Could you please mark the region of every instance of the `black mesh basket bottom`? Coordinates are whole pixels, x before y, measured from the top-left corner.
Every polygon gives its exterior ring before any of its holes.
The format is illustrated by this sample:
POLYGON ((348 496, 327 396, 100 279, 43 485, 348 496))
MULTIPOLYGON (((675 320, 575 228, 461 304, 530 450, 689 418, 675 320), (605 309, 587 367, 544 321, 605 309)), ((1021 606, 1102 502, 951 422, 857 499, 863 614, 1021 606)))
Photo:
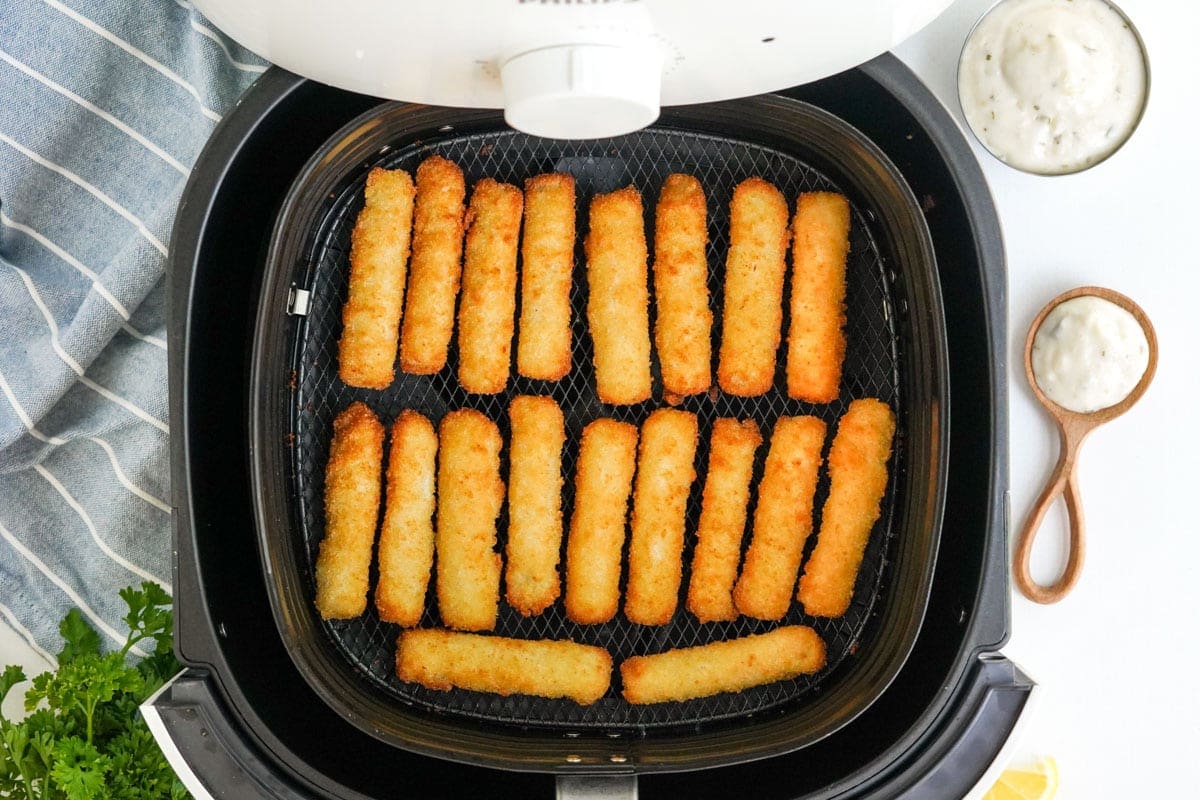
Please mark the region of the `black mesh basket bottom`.
MULTIPOLYGON (((587 203, 593 195, 632 184, 644 194, 647 238, 653 259, 653 210, 662 181, 673 171, 695 174, 707 192, 709 220, 708 285, 713 316, 714 377, 721 330, 723 267, 728 247, 728 204, 737 182, 758 175, 779 187, 792 205, 801 191, 842 189, 828 176, 793 155, 751 143, 667 128, 653 128, 615 139, 589 142, 552 142, 509 131, 447 135, 399 147, 383 146, 322 201, 317 223, 304 233, 310 303, 307 316, 296 326, 293 407, 287 438, 292 442, 294 531, 308 555, 309 600, 315 595, 312 568, 323 533, 323 473, 335 415, 353 401, 362 399, 389 426, 402 409, 415 409, 437 423, 449 409, 476 408, 497 423, 508 441, 507 407, 518 394, 549 394, 564 410, 568 440, 563 456, 564 570, 566 530, 573 505, 573 478, 580 434, 586 424, 601 415, 640 424, 652 410, 665 404, 656 361, 654 400, 629 407, 601 405, 595 393, 591 345, 585 317, 586 285, 582 240, 587 228, 587 203), (382 392, 349 388, 337 378, 336 355, 349 269, 349 239, 370 167, 414 169, 432 153, 460 164, 470 185, 484 176, 518 184, 543 172, 566 172, 576 178, 578 243, 573 288, 573 367, 559 383, 513 377, 505 392, 490 397, 465 393, 456 382, 457 353, 453 348, 446 368, 431 377, 398 373, 395 382, 382 392)), ((698 414, 700 429, 696 479, 688 502, 683 575, 678 609, 669 624, 657 627, 634 625, 620 615, 606 625, 582 626, 567 620, 561 600, 540 616, 525 618, 502 602, 495 634, 526 639, 569 639, 608 648, 616 666, 629 657, 769 631, 782 624, 811 624, 828 645, 828 665, 818 674, 693 701, 636 707, 622 700, 616 669, 609 694, 591 706, 525 696, 504 697, 462 690, 434 691, 399 681, 393 672, 398 627, 380 621, 371 602, 361 619, 321 624, 325 633, 363 679, 395 702, 449 715, 526 726, 630 732, 690 726, 760 713, 814 691, 856 648, 886 574, 893 531, 896 479, 905 469, 905 447, 898 436, 882 516, 872 532, 849 611, 839 619, 812 619, 796 601, 779 624, 743 618, 727 623, 700 624, 684 607, 712 424, 719 417, 754 418, 763 434, 753 485, 759 480, 772 426, 781 415, 814 414, 827 423, 826 454, 838 420, 853 398, 879 397, 904 418, 891 272, 877 244, 874 215, 850 194, 853 210, 847 282, 847 348, 840 399, 824 406, 788 399, 783 372, 787 336, 779 351, 775 387, 762 397, 744 399, 716 393, 687 398, 680 407, 698 414)), ((814 532, 806 544, 806 557, 814 545, 829 480, 823 468, 815 502, 814 532)), ((432 579, 422 627, 439 626, 432 579)), ((499 518, 499 550, 505 545, 506 508, 499 518)))

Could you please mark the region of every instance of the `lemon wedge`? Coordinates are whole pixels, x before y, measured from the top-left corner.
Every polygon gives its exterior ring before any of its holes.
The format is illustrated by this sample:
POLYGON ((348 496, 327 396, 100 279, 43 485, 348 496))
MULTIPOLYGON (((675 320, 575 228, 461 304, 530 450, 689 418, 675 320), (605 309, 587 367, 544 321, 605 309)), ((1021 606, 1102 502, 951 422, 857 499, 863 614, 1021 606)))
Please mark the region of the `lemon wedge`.
POLYGON ((1055 796, 1058 786, 1058 773, 1056 763, 1052 757, 1042 757, 1034 766, 1020 769, 1014 768, 1005 770, 997 781, 984 797, 984 800, 1050 800, 1055 796))

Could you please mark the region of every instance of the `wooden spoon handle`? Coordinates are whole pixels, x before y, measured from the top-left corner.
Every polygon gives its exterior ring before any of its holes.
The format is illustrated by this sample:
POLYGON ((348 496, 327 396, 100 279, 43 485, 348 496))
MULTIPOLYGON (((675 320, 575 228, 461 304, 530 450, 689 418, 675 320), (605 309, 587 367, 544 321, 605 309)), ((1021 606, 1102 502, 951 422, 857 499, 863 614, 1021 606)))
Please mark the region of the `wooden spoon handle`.
POLYGON ((1038 603, 1047 604, 1058 602, 1073 588, 1081 573, 1086 550, 1085 527, 1083 511, 1075 470, 1077 453, 1083 437, 1074 431, 1062 431, 1062 453, 1045 489, 1035 503, 1019 535, 1013 566, 1014 578, 1018 588, 1025 597, 1038 603), (1032 577, 1029 567, 1033 545, 1044 517, 1049 508, 1061 494, 1068 510, 1069 534, 1067 561, 1061 576, 1050 586, 1039 585, 1032 577))

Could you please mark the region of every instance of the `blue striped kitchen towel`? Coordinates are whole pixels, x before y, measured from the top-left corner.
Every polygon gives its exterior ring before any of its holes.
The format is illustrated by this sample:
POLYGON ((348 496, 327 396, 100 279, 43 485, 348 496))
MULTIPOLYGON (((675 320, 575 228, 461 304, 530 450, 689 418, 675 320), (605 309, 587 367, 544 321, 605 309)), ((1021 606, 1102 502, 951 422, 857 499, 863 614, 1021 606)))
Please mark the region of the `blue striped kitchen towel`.
POLYGON ((76 605, 105 637, 123 642, 119 588, 152 579, 170 590, 171 560, 169 517, 165 260, 173 216, 189 170, 215 125, 267 65, 216 31, 186 0, 0 0, 0 617, 49 660, 58 647, 57 621, 76 605))

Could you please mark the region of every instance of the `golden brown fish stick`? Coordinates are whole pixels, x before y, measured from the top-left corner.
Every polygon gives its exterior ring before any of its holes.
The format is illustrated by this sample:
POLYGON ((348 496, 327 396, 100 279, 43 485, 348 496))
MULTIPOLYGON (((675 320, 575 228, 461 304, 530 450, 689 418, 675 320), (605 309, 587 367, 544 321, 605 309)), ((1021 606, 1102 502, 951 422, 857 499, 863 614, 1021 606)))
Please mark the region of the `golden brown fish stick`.
POLYGON ((500 434, 495 424, 479 412, 464 409, 450 412, 442 419, 439 430, 437 535, 437 597, 441 618, 445 626, 462 630, 492 630, 497 614, 502 559, 496 551, 496 522, 504 496, 504 486, 499 473, 500 434))
POLYGON ((888 481, 887 462, 890 456, 895 427, 894 415, 887 405, 876 399, 860 399, 852 402, 840 421, 829 455, 830 492, 823 509, 820 533, 799 585, 798 597, 809 615, 824 617, 840 617, 849 607, 855 582, 872 528, 880 515, 880 504, 888 481))
POLYGON ((561 459, 565 435, 563 415, 557 403, 550 397, 517 396, 512 402, 509 411, 511 427, 508 509, 508 536, 506 554, 506 595, 508 603, 525 616, 538 614, 555 602, 561 592, 558 567, 562 536, 561 490, 562 486, 561 459))
POLYGON ((655 655, 631 657, 620 665, 624 697, 629 703, 642 704, 687 700, 735 691, 816 672, 824 666, 826 657, 825 643, 813 629, 805 626, 786 626, 767 633, 674 650, 655 655))
POLYGON ((647 256, 641 196, 632 186, 609 194, 598 195, 591 201, 588 234, 585 241, 589 292, 587 314, 593 342, 597 389, 601 401, 610 404, 633 404, 649 399, 651 394, 650 349, 648 313, 647 256))
POLYGON ((465 184, 462 170, 454 163, 438 156, 430 156, 416 170, 416 193, 412 253, 400 349, 401 370, 413 374, 433 374, 444 368, 453 330, 456 298, 459 290, 463 245, 465 184))
POLYGON ((793 264, 787 362, 788 393, 791 397, 813 403, 828 403, 837 400, 846 343, 843 329, 845 324, 846 262, 849 249, 850 209, 847 199, 838 193, 816 192, 800 194, 793 224, 793 264))
POLYGON ((517 187, 485 178, 474 186, 467 215, 467 227, 459 320, 459 381, 463 388, 472 393, 494 394, 504 390, 509 378, 516 297, 518 236, 521 222, 523 195, 517 187))
POLYGON ((739 423, 736 419, 722 418, 716 421, 712 432, 706 479, 688 594, 687 607, 701 622, 734 620, 738 615, 732 597, 741 553, 755 454, 762 440, 757 424, 749 419, 739 423))
POLYGON ((570 295, 575 247, 575 183, 571 176, 563 174, 545 174, 527 180, 525 186, 525 218, 522 239, 521 308, 517 356, 518 372, 523 376, 545 380, 559 380, 571 370, 571 318, 570 295))
POLYGON ((665 392, 669 396, 680 397, 707 391, 711 384, 711 336, 712 314, 708 304, 706 246, 707 238, 706 199, 699 181, 689 175, 671 174, 665 181, 657 204, 655 226, 655 256, 653 270, 656 309, 655 338, 665 392))
POLYGON ((402 631, 397 643, 396 672, 401 680, 418 683, 433 690, 460 688, 503 695, 522 694, 553 698, 569 698, 582 705, 589 705, 605 695, 611 682, 612 659, 606 649, 562 640, 524 640, 432 629, 402 631))
POLYGON ((392 383, 404 297, 406 264, 408 259, 415 189, 408 172, 375 168, 368 174, 365 190, 365 204, 352 230, 348 298, 343 308, 343 332, 339 344, 339 376, 346 385, 383 390, 392 383))
POLYGON ((625 539, 628 504, 635 469, 638 431, 634 425, 603 418, 592 422, 583 430, 575 477, 575 506, 571 520, 567 551, 566 612, 571 621, 586 624, 604 623, 612 619, 618 609, 622 551, 625 539))
POLYGON ((423 613, 434 553, 433 515, 435 510, 437 436, 430 421, 415 411, 403 410, 393 425, 388 463, 384 520, 380 533, 377 557, 379 572, 375 593, 375 603, 382 620, 410 627, 418 624, 423 613))
POLYGON ((780 417, 773 432, 755 509, 752 536, 740 577, 734 589, 734 603, 741 613, 758 619, 777 620, 786 615, 796 583, 805 540, 811 532, 813 521, 813 498, 816 486, 825 434, 825 424, 815 416, 780 417))
POLYGON ((682 554, 687 500, 696 475, 694 463, 698 435, 697 416, 689 412, 665 408, 654 411, 642 425, 633 506, 629 555, 629 575, 624 609, 626 617, 632 622, 647 625, 662 625, 669 621, 676 609, 682 571, 682 554))
POLYGON ((718 369, 718 383, 724 391, 737 396, 757 396, 769 390, 774 380, 776 357, 781 335, 783 282, 786 268, 786 252, 789 238, 787 202, 776 187, 759 178, 749 178, 735 188, 730 208, 730 244, 726 264, 724 307, 718 369))
POLYGON ((372 412, 361 402, 354 402, 336 417, 325 477, 325 530, 316 564, 316 607, 324 619, 342 619, 358 617, 366 608, 370 564, 379 510, 384 428, 372 412))

